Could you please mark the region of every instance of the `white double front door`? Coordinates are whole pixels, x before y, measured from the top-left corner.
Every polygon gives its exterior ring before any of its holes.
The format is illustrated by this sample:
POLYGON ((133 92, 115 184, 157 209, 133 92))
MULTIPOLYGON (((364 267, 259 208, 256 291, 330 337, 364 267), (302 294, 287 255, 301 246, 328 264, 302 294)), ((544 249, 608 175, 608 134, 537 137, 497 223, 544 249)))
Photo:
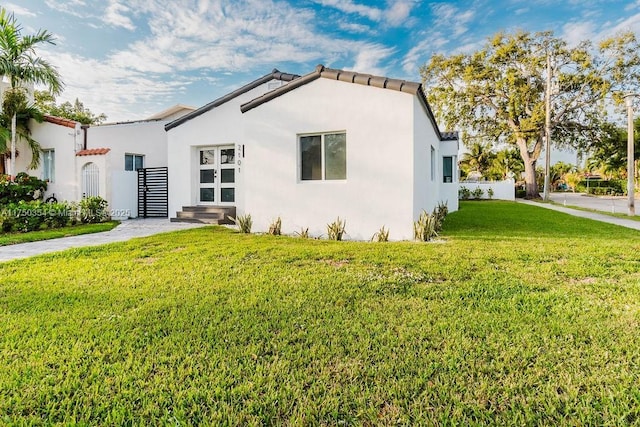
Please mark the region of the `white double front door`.
POLYGON ((199 148, 198 157, 199 164, 198 171, 198 180, 199 184, 198 199, 198 204, 203 205, 232 205, 235 203, 236 175, 236 155, 234 146, 217 146, 213 147, 205 147, 199 148))

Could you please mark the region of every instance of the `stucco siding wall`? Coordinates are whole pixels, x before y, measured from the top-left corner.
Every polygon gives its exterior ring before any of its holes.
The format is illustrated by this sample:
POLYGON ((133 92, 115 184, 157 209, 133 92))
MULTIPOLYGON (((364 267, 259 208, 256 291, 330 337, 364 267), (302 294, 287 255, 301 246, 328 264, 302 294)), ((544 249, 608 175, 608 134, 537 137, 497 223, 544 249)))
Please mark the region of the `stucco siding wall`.
MULTIPOLYGON (((33 138, 38 141, 43 149, 55 149, 55 181, 49 183, 45 198, 55 193, 57 200, 76 201, 80 199, 79 181, 75 180, 77 173, 75 159, 75 143, 80 141, 82 137, 80 129, 75 129, 46 122, 38 123, 32 120, 30 126, 33 138)), ((42 162, 36 170, 26 170, 32 158, 31 152, 24 141, 19 143, 20 155, 17 159, 16 168, 18 172, 24 171, 33 176, 43 179, 43 167, 42 162)))
POLYGON ((92 126, 87 131, 87 149, 104 148, 111 148, 104 160, 105 169, 100 172, 105 175, 102 197, 111 203, 117 197, 115 193, 119 191, 131 192, 131 188, 117 188, 123 183, 119 181, 117 186, 111 178, 111 173, 125 171, 125 154, 135 154, 144 156, 144 167, 162 167, 167 166, 167 137, 164 128, 165 121, 155 121, 151 122, 125 123, 109 125, 92 126))
POLYGON ((339 217, 346 220, 347 238, 368 239, 384 225, 390 232, 390 239, 412 239, 413 167, 413 95, 355 84, 327 80, 321 78, 245 113, 246 130, 244 168, 244 203, 238 212, 252 214, 255 231, 266 231, 271 221, 281 216, 283 232, 290 233, 308 227, 312 235, 326 235, 326 225, 339 217), (346 132, 347 166, 347 179, 334 181, 300 181, 299 134, 346 132))
POLYGON ((413 183, 414 189, 412 210, 413 216, 413 221, 417 219, 422 211, 424 210, 430 213, 441 199, 440 191, 441 173, 440 155, 441 157, 440 141, 438 136, 418 99, 414 96, 413 103, 413 110, 415 138, 413 142, 414 158, 413 166, 415 173, 413 177, 413 183))

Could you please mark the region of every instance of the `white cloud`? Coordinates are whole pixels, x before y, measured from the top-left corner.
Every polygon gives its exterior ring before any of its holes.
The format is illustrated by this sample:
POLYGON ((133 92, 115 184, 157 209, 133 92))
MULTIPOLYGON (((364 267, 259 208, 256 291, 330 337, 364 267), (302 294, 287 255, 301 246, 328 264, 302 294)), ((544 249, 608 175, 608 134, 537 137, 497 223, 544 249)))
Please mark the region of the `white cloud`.
POLYGON ((412 9, 415 3, 410 0, 396 0, 392 2, 391 1, 389 9, 384 13, 385 18, 391 26, 399 26, 403 24, 407 19, 410 15, 412 9))
POLYGON ((440 26, 453 29, 453 35, 456 37, 463 35, 468 31, 468 24, 475 18, 476 14, 474 9, 463 10, 449 3, 440 3, 431 5, 434 16, 434 20, 440 26))
POLYGON ((314 0, 319 4, 326 7, 332 7, 344 13, 351 14, 356 14, 372 21, 384 23, 394 27, 405 26, 413 8, 416 4, 416 0, 388 0, 387 8, 381 8, 354 3, 353 0, 314 0))
MULTIPOLYGON (((394 49, 381 44, 335 37, 319 30, 322 26, 312 8, 295 9, 278 0, 242 0, 231 2, 220 0, 174 0, 169 9, 164 0, 129 0, 124 7, 124 1, 112 0, 99 10, 80 9, 78 13, 88 13, 105 16, 104 22, 114 26, 134 30, 134 17, 144 17, 146 33, 127 45, 114 48, 102 58, 90 58, 73 53, 61 44, 47 50, 47 58, 58 67, 68 87, 60 100, 64 101, 65 94, 73 98, 78 97, 93 111, 107 113, 110 121, 140 118, 142 114, 135 105, 156 105, 163 99, 168 103, 192 84, 221 75, 248 71, 261 75, 284 63, 309 64, 353 61, 351 69, 374 74, 386 74, 389 58, 395 53, 394 49)), ((397 16, 405 16, 408 12, 398 6, 397 16)), ((351 28, 364 31, 367 26, 351 28)), ((370 9, 355 8, 363 13, 370 9)), ((135 37, 139 31, 130 33, 135 37)))
POLYGON ((595 29, 593 22, 572 22, 568 23, 563 26, 562 31, 561 37, 566 40, 569 46, 576 46, 582 41, 590 39, 593 35, 595 29))
POLYGON ((383 14, 383 10, 369 6, 357 4, 350 0, 317 0, 318 3, 324 6, 328 6, 333 7, 345 13, 354 13, 367 18, 373 21, 381 21, 383 14))
POLYGON ((409 51, 404 57, 402 63, 404 71, 408 74, 413 75, 417 75, 419 66, 418 64, 424 62, 427 55, 430 55, 439 50, 448 43, 448 39, 440 33, 434 33, 433 35, 426 37, 411 49, 409 51))
POLYGON ((394 53, 394 49, 376 44, 371 44, 369 45, 362 46, 362 50, 356 54, 354 65, 350 67, 344 67, 347 69, 364 73, 384 76, 387 74, 388 68, 379 64, 386 62, 384 61, 394 53))
POLYGON ((126 5, 122 4, 117 0, 109 0, 109 3, 105 11, 104 17, 104 21, 111 25, 115 27, 121 27, 132 31, 135 30, 135 26, 129 17, 124 14, 130 10, 126 5))
POLYGON ((36 14, 28 9, 18 5, 11 3, 5 3, 4 7, 10 12, 13 12, 15 15, 20 16, 24 16, 33 17, 37 16, 36 14))

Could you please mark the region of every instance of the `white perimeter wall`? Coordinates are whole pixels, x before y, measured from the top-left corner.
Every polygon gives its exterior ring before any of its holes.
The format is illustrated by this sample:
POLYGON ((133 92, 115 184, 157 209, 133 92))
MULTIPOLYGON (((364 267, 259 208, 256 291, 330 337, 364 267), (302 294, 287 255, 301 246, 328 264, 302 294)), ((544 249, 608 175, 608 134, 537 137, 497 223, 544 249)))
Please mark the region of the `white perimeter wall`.
POLYGON ((413 239, 413 120, 414 96, 405 93, 321 78, 245 113, 247 125, 245 158, 243 159, 244 203, 238 207, 239 212, 252 214, 255 231, 266 231, 271 221, 280 216, 284 233, 291 233, 307 227, 312 235, 326 235, 326 225, 339 217, 346 220, 347 239, 368 239, 383 226, 390 230, 390 239, 413 239), (347 179, 339 181, 300 181, 299 176, 299 158, 298 135, 302 134, 346 131, 347 157, 347 179))
POLYGON ((463 181, 459 183, 460 188, 464 187, 468 189, 472 192, 477 188, 481 188, 483 191, 482 199, 489 199, 487 191, 490 187, 494 192, 492 199, 515 201, 515 182, 511 179, 501 181, 463 181))

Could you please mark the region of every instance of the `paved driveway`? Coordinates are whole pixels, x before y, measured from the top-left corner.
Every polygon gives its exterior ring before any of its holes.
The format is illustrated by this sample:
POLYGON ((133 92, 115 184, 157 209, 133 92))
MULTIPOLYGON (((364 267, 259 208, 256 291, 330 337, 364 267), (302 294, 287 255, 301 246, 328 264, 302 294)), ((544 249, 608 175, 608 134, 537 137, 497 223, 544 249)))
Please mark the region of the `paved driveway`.
POLYGON ((124 221, 111 231, 34 242, 5 246, 0 247, 0 261, 5 261, 33 256, 73 248, 98 245, 115 242, 125 241, 137 237, 142 237, 160 233, 204 226, 206 224, 177 223, 161 218, 151 218, 149 219, 135 219, 124 221))
MULTIPOLYGON (((621 213, 626 214, 628 211, 628 201, 627 197, 619 196, 597 196, 599 197, 590 196, 580 193, 550 193, 550 199, 554 202, 569 206, 574 206, 602 211, 610 213, 621 213)), ((636 200, 636 216, 640 214, 640 200, 636 200)))

